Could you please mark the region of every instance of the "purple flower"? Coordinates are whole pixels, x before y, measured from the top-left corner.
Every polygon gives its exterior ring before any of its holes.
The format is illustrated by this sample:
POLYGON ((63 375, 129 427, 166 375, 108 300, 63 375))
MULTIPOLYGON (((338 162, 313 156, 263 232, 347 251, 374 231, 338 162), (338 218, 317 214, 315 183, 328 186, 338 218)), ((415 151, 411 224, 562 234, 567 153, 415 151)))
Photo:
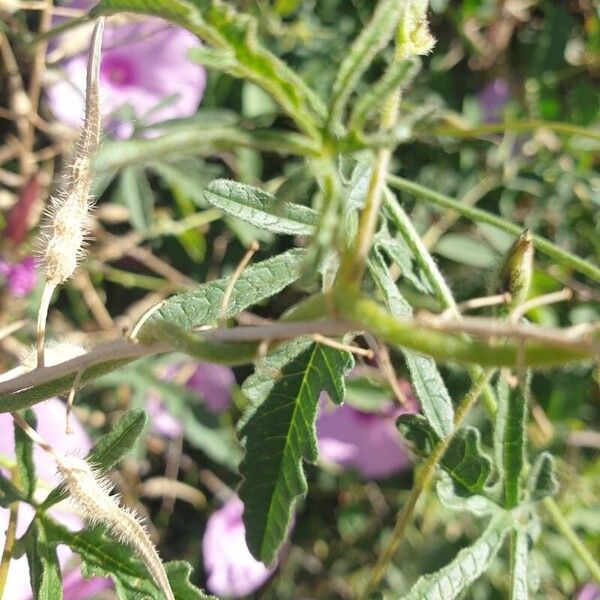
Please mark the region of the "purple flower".
POLYGON ((509 85, 507 81, 498 77, 482 89, 477 95, 478 102, 484 114, 484 122, 489 123, 495 122, 499 120, 502 111, 510 98, 510 94, 509 85))
POLYGON ((203 399, 208 410, 216 414, 223 412, 229 408, 231 401, 231 389, 235 383, 235 377, 231 369, 222 365, 207 363, 198 363, 197 367, 187 381, 186 386, 197 393, 203 399))
POLYGON ((408 412, 416 412, 417 408, 415 398, 409 397, 410 409, 403 409, 389 402, 379 413, 371 413, 360 411, 347 404, 333 407, 328 406, 324 395, 321 400, 320 409, 316 425, 319 454, 322 459, 345 469, 355 469, 364 479, 374 479, 385 478, 410 466, 410 458, 403 444, 395 423, 399 415, 408 412))
POLYGON ((36 284, 37 279, 37 275, 34 258, 32 256, 28 256, 15 263, 10 263, 0 259, 0 275, 4 277, 6 285, 11 295, 15 297, 26 297, 36 284))
MULTIPOLYGON (((65 434, 66 413, 65 404, 58 399, 54 398, 33 407, 37 420, 37 429, 44 439, 59 453, 83 456, 88 452, 91 446, 89 437, 75 416, 71 417, 72 434, 65 434)), ((69 600, 83 600, 98 591, 99 581, 85 581, 77 568, 70 568, 74 555, 68 547, 61 545, 56 550, 62 568, 65 585, 65 598, 69 600), (95 585, 88 594, 67 594, 67 584, 75 589, 79 589, 81 585, 94 583, 95 585)), ((12 559, 3 597, 12 600, 31 600, 32 596, 27 558, 24 556, 18 559, 12 559)), ((39 484, 35 494, 36 500, 41 501, 50 490, 60 482, 55 463, 46 452, 34 446, 34 461, 39 484)), ((14 434, 12 419, 8 413, 2 413, 0 417, 0 454, 10 460, 14 460, 14 434)), ((56 520, 72 530, 78 530, 82 524, 80 519, 64 505, 60 504, 48 511, 56 520)), ((17 537, 23 536, 34 515, 32 506, 20 502, 17 525, 17 537)), ((0 508, 0 547, 4 547, 5 535, 9 518, 9 509, 0 508)), ((110 585, 109 580, 101 580, 105 588, 110 585)), ((8 476, 7 472, 3 470, 3 475, 8 476)))
POLYGON ((233 497, 209 517, 202 543, 202 550, 204 566, 207 576, 206 586, 209 591, 220 596, 233 597, 242 597, 251 593, 263 585, 272 574, 274 569, 269 569, 251 555, 246 543, 244 525, 242 520, 243 504, 237 497, 233 497))
POLYGON ((597 584, 591 583, 587 583, 579 590, 576 596, 576 600, 600 600, 600 588, 597 584))
MULTIPOLYGON (((206 81, 206 69, 190 62, 185 56, 189 49, 200 46, 199 40, 189 31, 154 18, 143 18, 127 24, 113 24, 109 21, 104 31, 103 52, 100 73, 100 100, 105 130, 119 138, 129 138, 133 132, 132 120, 147 126, 170 119, 185 117, 194 114, 201 99, 206 81), (122 118, 128 110, 133 119, 122 118)), ((60 62, 65 78, 47 87, 48 103, 56 118, 67 125, 76 128, 80 127, 83 117, 87 53, 81 53, 60 62)), ((91 3, 76 2, 70 5, 80 7, 91 3)))
MULTIPOLYGON (((169 366, 163 375, 163 379, 170 380, 184 376, 185 386, 198 394, 199 400, 203 401, 209 411, 216 414, 223 412, 228 409, 231 402, 231 389, 235 382, 235 377, 233 371, 225 366, 208 363, 191 363, 187 362, 169 366)), ((155 395, 150 395, 147 401, 147 409, 152 422, 152 427, 155 432, 166 437, 173 438, 178 437, 184 431, 181 423, 172 417, 165 408, 163 402, 155 395)))

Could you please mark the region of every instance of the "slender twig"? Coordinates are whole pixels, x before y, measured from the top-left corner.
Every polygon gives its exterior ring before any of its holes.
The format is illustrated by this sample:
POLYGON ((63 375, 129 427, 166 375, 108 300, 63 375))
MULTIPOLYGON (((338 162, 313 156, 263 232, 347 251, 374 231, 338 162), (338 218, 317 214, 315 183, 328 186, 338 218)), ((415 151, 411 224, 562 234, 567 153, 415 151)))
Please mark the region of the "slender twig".
POLYGON ((412 516, 422 492, 427 488, 435 472, 436 467, 446 451, 454 433, 459 427, 475 403, 494 372, 494 368, 482 372, 478 380, 473 383, 470 389, 457 408, 454 419, 454 431, 452 435, 438 442, 425 462, 420 469, 414 482, 409 496, 398 514, 395 525, 387 541, 384 549, 372 570, 366 587, 361 597, 365 600, 369 598, 383 576, 403 536, 405 530, 412 516))
MULTIPOLYGON (((417 183, 397 176, 388 176, 387 180, 389 185, 395 189, 409 193, 420 199, 442 208, 452 210, 464 217, 475 222, 485 223, 491 225, 500 230, 518 237, 522 232, 522 226, 510 222, 496 215, 474 207, 465 206, 454 199, 417 183)), ((558 264, 571 268, 600 283, 600 268, 585 260, 559 247, 540 236, 532 235, 535 249, 552 259, 558 264)))
POLYGON ((486 136, 497 133, 503 133, 509 131, 533 131, 539 129, 548 129, 558 133, 569 135, 576 135, 599 141, 600 141, 600 132, 588 127, 583 127, 562 122, 535 120, 521 120, 523 121, 502 122, 485 124, 473 127, 466 127, 447 125, 439 126, 428 130, 427 133, 429 134, 462 138, 474 138, 486 136))
POLYGON ((593 556, 577 535, 562 513, 555 501, 551 498, 547 497, 541 502, 550 516, 555 526, 568 542, 575 553, 586 566, 598 584, 600 582, 600 565, 593 556))
MULTIPOLYGON (((4 546, 0 563, 0 598, 3 598, 4 590, 8 575, 15 543, 17 526, 19 501, 16 501, 10 504, 9 511, 9 517, 4 546)), ((13 483, 18 479, 16 466, 13 472, 13 483)))
POLYGON ((227 310, 233 290, 237 281, 245 268, 246 268, 253 256, 259 250, 259 245, 257 241, 252 241, 249 247, 229 279, 222 298, 219 320, 219 322, 224 321, 227 310))

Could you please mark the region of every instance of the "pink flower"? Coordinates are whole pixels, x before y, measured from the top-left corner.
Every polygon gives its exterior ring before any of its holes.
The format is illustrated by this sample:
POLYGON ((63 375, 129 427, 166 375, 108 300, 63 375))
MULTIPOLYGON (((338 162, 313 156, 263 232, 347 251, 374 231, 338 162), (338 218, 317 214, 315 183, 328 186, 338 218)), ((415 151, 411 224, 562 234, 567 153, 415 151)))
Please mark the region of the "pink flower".
POLYGON ((253 558, 246 544, 244 524, 242 520, 243 504, 236 496, 229 500, 218 510, 213 513, 208 520, 202 543, 202 551, 205 570, 207 574, 207 581, 206 586, 209 591, 220 596, 233 597, 244 597, 262 586, 272 574, 274 569, 269 569, 262 563, 253 558))
MULTIPOLYGON (((410 459, 394 422, 400 414, 417 411, 416 401, 411 395, 409 409, 403 409, 390 402, 377 413, 369 413, 358 410, 347 404, 332 407, 327 405, 323 394, 316 425, 319 454, 322 459, 345 469, 355 469, 364 479, 374 479, 385 478, 410 466, 410 459)), ((406 388, 410 389, 407 383, 406 388)))
MULTIPOLYGON (((72 434, 65 434, 65 405, 59 400, 54 398, 33 407, 37 420, 37 430, 59 453, 83 456, 88 452, 91 446, 89 437, 77 419, 71 417, 72 434)), ((27 558, 24 556, 18 559, 12 559, 3 597, 12 600, 30 600, 32 596, 27 558)), ((34 450, 34 462, 38 479, 38 489, 35 495, 38 500, 42 499, 50 490, 60 482, 54 461, 42 450, 35 445, 34 450)), ((90 581, 84 579, 77 569, 70 569, 69 566, 74 556, 68 547, 59 545, 57 551, 67 591, 67 584, 77 589, 85 584, 93 586, 93 594, 98 590, 99 581, 106 587, 110 585, 108 580, 90 581)), ((10 460, 14 460, 14 438, 12 417, 6 412, 0 415, 0 454, 10 460)), ((81 520, 64 506, 59 504, 49 511, 55 519, 72 530, 81 528, 81 520)), ((29 504, 20 503, 19 507, 17 527, 17 537, 23 535, 35 513, 29 504)), ((0 547, 4 546, 6 529, 8 524, 9 510, 0 507, 0 547)), ((65 592, 65 599, 70 600, 88 599, 90 595, 77 594, 69 595, 65 592)), ((7 476, 6 471, 2 473, 7 476)))
POLYGON ((578 591, 576 596, 576 600, 600 600, 600 588, 597 584, 591 583, 587 583, 578 591))
POLYGON ((229 368, 222 365, 207 363, 198 363, 197 367, 187 381, 186 386, 197 393, 203 400, 209 411, 216 414, 223 412, 229 408, 231 401, 231 390, 235 382, 235 377, 233 371, 229 368))
POLYGON ((15 297, 26 297, 34 287, 37 280, 37 275, 34 258, 32 256, 28 256, 15 263, 10 263, 0 259, 0 275, 4 277, 6 285, 10 294, 15 297))
MULTIPOLYGON (((194 114, 203 94, 206 80, 205 68, 190 62, 185 56, 189 49, 200 46, 199 40, 189 31, 155 18, 144 18, 128 24, 112 25, 109 20, 105 29, 100 77, 101 110, 105 129, 118 138, 129 138, 133 132, 133 122, 148 126, 170 119, 186 117, 194 114), (128 111, 132 118, 122 118, 128 111)), ((82 53, 61 61, 64 79, 50 85, 47 89, 48 104, 58 120, 71 127, 79 128, 83 119, 87 53, 82 53)), ((76 2, 77 8, 89 3, 76 2)))
MULTIPOLYGON (((233 372, 230 368, 220 365, 201 362, 197 363, 184 363, 169 366, 162 377, 167 380, 175 379, 178 374, 190 367, 196 366, 186 380, 185 386, 198 394, 199 400, 203 401, 209 411, 216 414, 223 412, 228 409, 231 402, 231 389, 235 383, 235 377, 233 372)), ((153 432, 166 437, 173 438, 180 436, 183 430, 182 424, 171 416, 158 396, 151 394, 148 399, 146 407, 152 422, 153 432)))

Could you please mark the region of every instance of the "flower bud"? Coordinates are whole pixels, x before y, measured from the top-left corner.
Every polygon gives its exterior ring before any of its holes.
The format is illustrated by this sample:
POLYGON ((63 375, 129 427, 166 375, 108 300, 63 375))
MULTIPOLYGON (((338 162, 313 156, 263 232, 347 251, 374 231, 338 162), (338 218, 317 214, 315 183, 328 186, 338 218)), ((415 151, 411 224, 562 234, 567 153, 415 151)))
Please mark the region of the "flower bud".
POLYGON ((396 43, 399 53, 404 58, 412 56, 426 55, 432 50, 436 42, 429 29, 427 17, 428 0, 409 0, 408 5, 406 8, 399 24, 396 43))
POLYGON ((525 301, 529 292, 533 268, 534 247, 530 230, 526 228, 512 245, 506 254, 498 275, 497 288, 500 293, 507 292, 511 294, 511 300, 509 304, 509 308, 514 308, 525 301))

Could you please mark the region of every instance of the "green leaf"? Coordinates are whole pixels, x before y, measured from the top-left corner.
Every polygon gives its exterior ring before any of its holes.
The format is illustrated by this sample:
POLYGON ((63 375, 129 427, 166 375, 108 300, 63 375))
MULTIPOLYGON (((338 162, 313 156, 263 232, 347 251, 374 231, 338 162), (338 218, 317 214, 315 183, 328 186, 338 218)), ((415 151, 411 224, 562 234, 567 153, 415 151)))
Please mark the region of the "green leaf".
MULTIPOLYGON (((482 491, 491 472, 492 464, 490 459, 481 449, 480 435, 478 430, 471 426, 466 426, 455 432, 440 462, 441 466, 460 487, 473 495, 482 491)), ((406 414, 400 416, 397 421, 398 428, 402 434, 414 447, 416 453, 423 457, 428 457, 434 447, 441 441, 424 416, 419 414, 406 414)))
MULTIPOLYGON (((102 472, 106 472, 115 466, 133 447, 144 430, 148 420, 146 413, 140 409, 131 409, 123 414, 110 430, 99 439, 87 455, 86 459, 102 472)), ((58 486, 51 491, 42 505, 45 510, 67 497, 62 487, 58 486)))
POLYGON ((543 498, 553 496, 559 491, 559 484, 555 470, 555 462, 553 457, 549 452, 544 452, 538 456, 529 474, 528 481, 528 487, 531 498, 536 501, 542 500, 543 498))
MULTIPOLYGON (((27 499, 31 499, 36 487, 36 473, 33 455, 33 443, 29 436, 14 422, 15 455, 18 469, 18 483, 19 487, 23 492, 27 499)), ((32 428, 36 430, 36 418, 32 410, 28 409, 21 415, 32 428)))
POLYGON ((113 467, 125 456, 129 453, 141 435, 147 424, 148 418, 145 412, 140 409, 131 409, 124 413, 116 423, 112 426, 111 430, 100 438, 96 443, 87 456, 87 460, 101 470, 106 471, 113 467))
POLYGON ((473 495, 466 497, 457 495, 454 484, 450 476, 442 472, 436 486, 436 490, 441 503, 446 507, 452 510, 459 511, 467 511, 479 517, 491 515, 502 509, 487 497, 480 495, 473 495))
POLYGON ((315 421, 320 391, 326 391, 335 402, 342 402, 345 392, 344 375, 353 365, 352 355, 312 342, 305 349, 293 342, 291 348, 301 351, 290 358, 290 347, 286 347, 266 360, 243 388, 253 400, 240 432, 245 441, 245 455, 240 465, 240 472, 244 478, 239 489, 239 495, 245 505, 244 520, 248 545, 254 556, 268 565, 272 564, 288 529, 294 504, 308 489, 302 466, 302 459, 315 463, 318 457, 315 430, 315 421), (278 369, 277 379, 272 380, 274 369, 278 369))
POLYGON ((495 443, 496 461, 499 469, 500 481, 502 486, 504 503, 506 507, 514 507, 519 503, 521 482, 525 460, 525 451, 527 407, 527 395, 524 389, 529 384, 524 382, 515 387, 510 387, 505 378, 500 376, 497 387, 498 409, 496 414, 495 435, 495 443))
POLYGON ((106 142, 100 148, 94 160, 94 168, 96 172, 104 173, 135 166, 141 167, 153 162, 179 158, 192 155, 209 156, 224 150, 232 150, 241 146, 255 148, 284 155, 292 154, 311 155, 315 153, 315 149, 309 139, 297 133, 273 130, 262 130, 246 131, 240 128, 220 126, 216 124, 205 126, 200 123, 191 123, 185 130, 178 126, 167 127, 163 124, 164 133, 159 137, 140 139, 120 140, 116 142, 106 142))
POLYGON ((369 113, 378 108, 394 90, 406 88, 419 71, 420 67, 420 61, 415 57, 411 57, 407 59, 399 61, 392 61, 381 78, 373 85, 368 87, 356 100, 349 122, 348 129, 356 131, 362 129, 369 115, 369 113))
MULTIPOLYGON (((119 600, 164 600, 162 593, 157 589, 146 570, 145 566, 135 555, 129 547, 110 538, 105 532, 103 527, 86 528, 78 532, 72 532, 43 514, 38 518, 42 519, 50 542, 54 544, 64 544, 68 546, 82 558, 82 574, 87 578, 97 576, 113 578, 119 600)), ((204 600, 215 598, 205 594, 190 583, 188 578, 192 568, 180 561, 173 563, 166 563, 165 568, 176 600, 204 600)))
POLYGON ((56 544, 49 542, 44 525, 39 519, 34 519, 26 535, 26 550, 32 589, 36 600, 62 600, 62 580, 60 567, 56 551, 56 544))
POLYGON ((453 479, 456 482, 471 493, 482 492, 492 470, 492 460, 481 450, 480 432, 472 426, 466 426, 456 431, 442 459, 443 466, 453 479))
POLYGON ((510 585, 510 600, 528 600, 529 595, 528 592, 529 583, 528 572, 529 554, 528 539, 526 528, 521 526, 516 526, 513 530, 511 544, 511 565, 510 574, 511 578, 510 585))
POLYGON ((0 472, 0 506, 7 507, 12 503, 18 501, 22 501, 27 502, 28 498, 6 478, 0 472))
POLYGON ((419 292, 426 295, 432 295, 432 287, 417 267, 413 255, 405 241, 399 236, 391 238, 387 232, 385 235, 379 234, 376 236, 375 243, 376 248, 383 250, 386 255, 395 263, 400 267, 402 278, 419 292))
POLYGON ((370 65, 375 57, 390 41, 394 34, 396 26, 405 8, 404 3, 393 0, 381 0, 377 6, 370 21, 366 25, 352 44, 339 67, 332 89, 329 121, 335 128, 341 119, 349 97, 360 78, 370 65))
POLYGON ((128 209, 130 222, 134 228, 140 231, 145 231, 150 226, 154 202, 154 194, 151 188, 146 175, 143 170, 137 167, 127 167, 120 174, 116 197, 120 204, 124 205, 128 209))
POLYGON ((421 577, 406 596, 401 600, 451 600, 460 596, 486 570, 500 548, 510 527, 510 519, 503 513, 493 517, 485 531, 474 544, 460 551, 454 560, 449 564, 436 572, 421 577))
MULTIPOLYGON (((167 19, 193 32, 215 50, 226 53, 226 59, 219 65, 221 70, 235 76, 252 81, 271 95, 300 128, 312 134, 316 134, 325 114, 324 106, 314 91, 291 69, 277 57, 262 46, 256 36, 256 21, 250 15, 238 13, 229 2, 214 0, 192 3, 181 0, 102 0, 89 13, 94 16, 122 11, 128 11, 153 15, 167 19)), ((203 53, 201 61, 207 57, 203 53)))
MULTIPOLYGON (((452 433, 454 413, 450 396, 435 363, 431 358, 403 349, 403 353, 410 373, 412 385, 423 412, 438 438, 445 438, 452 433)), ((378 252, 372 252, 368 264, 369 270, 390 311, 393 315, 405 318, 412 316, 412 308, 401 295, 387 268, 384 260, 378 252)))
POLYGON ((205 198, 213 206, 220 209, 227 214, 243 220, 257 227, 276 233, 294 235, 311 235, 318 221, 318 215, 314 210, 301 205, 280 201, 269 193, 255 187, 223 179, 219 179, 211 183, 205 191, 205 198))
MULTIPOLYGON (((304 254, 301 249, 294 249, 250 266, 241 273, 234 286, 226 309, 222 315, 226 318, 230 318, 249 307, 274 295, 298 279, 304 254)), ((156 319, 163 319, 184 329, 190 329, 215 323, 221 315, 221 307, 225 290, 229 283, 229 276, 200 285, 193 291, 173 296, 167 300, 166 304, 148 321, 141 331, 142 332, 156 319)))

